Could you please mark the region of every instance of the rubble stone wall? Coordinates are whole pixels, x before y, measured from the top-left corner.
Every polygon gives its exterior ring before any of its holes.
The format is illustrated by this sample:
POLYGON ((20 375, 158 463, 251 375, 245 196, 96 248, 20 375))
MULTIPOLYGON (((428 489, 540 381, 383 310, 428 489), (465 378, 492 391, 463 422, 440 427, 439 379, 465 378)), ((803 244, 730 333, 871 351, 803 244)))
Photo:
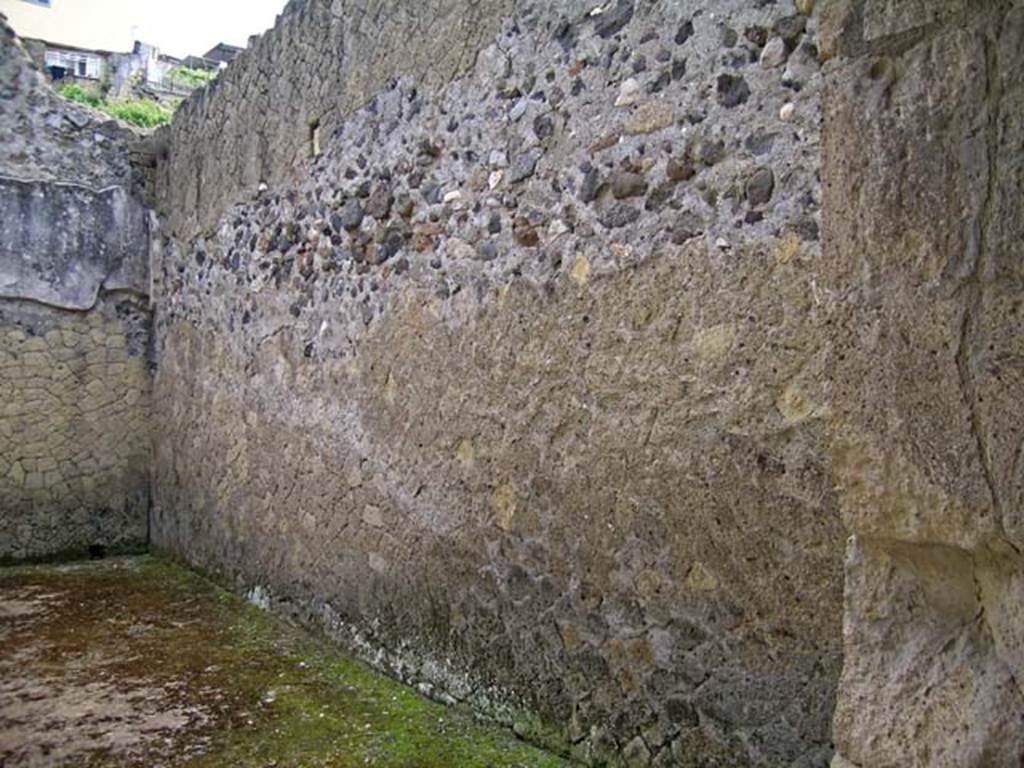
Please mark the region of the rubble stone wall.
MULTIPOLYGON (((819 57, 809 4, 675 1, 612 4, 599 14, 567 4, 492 5, 482 36, 466 43, 463 27, 439 28, 426 50, 458 51, 439 76, 465 73, 444 87, 430 87, 417 36, 407 40, 410 70, 336 73, 305 34, 381 34, 392 26, 331 15, 332 3, 292 4, 280 23, 175 120, 158 197, 171 202, 171 224, 153 267, 157 287, 153 542, 199 567, 234 577, 260 601, 322 625, 366 658, 444 699, 464 701, 594 765, 825 765, 831 756, 830 729, 840 658, 842 528, 828 464, 826 338, 832 297, 820 288, 819 57), (265 120, 250 113, 244 88, 291 88, 316 74, 323 86, 291 94, 265 120), (344 109, 311 140, 304 103, 321 95, 344 109), (286 112, 293 131, 278 154, 264 139, 286 112), (283 157, 282 173, 252 170, 283 157)), ((443 18, 472 18, 484 4, 446 2, 443 18)), ((349 56, 371 42, 337 43, 323 43, 349 56)), ((415 10, 395 17, 426 30, 415 10)))
MULTIPOLYGON (((397 76, 412 75, 424 94, 436 90, 473 66, 478 49, 496 33, 499 21, 518 4, 513 0, 421 0, 411 3, 388 0, 290 0, 275 27, 256 39, 212 86, 196 94, 183 105, 168 132, 168 152, 162 166, 161 211, 172 231, 186 238, 211 231, 229 206, 251 195, 260 184, 292 183, 302 177, 315 143, 325 142, 348 113, 362 106, 397 76)), ((564 0, 558 4, 573 13, 591 9, 583 0, 564 0)))
POLYGON ((136 163, 138 136, 115 122, 58 98, 34 69, 10 27, 0 22, 0 235, 0 561, 16 561, 145 548, 147 540, 151 451, 148 431, 150 378, 149 363, 148 262, 149 218, 141 200, 145 174, 136 163))

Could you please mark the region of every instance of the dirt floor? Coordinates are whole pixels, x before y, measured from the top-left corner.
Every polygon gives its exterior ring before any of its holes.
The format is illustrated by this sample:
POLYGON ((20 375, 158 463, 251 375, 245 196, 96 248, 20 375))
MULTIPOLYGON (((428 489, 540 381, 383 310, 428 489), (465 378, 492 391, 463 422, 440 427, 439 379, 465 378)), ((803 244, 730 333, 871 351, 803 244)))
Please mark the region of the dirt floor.
POLYGON ((509 732, 475 723, 469 716, 440 706, 377 674, 323 642, 264 613, 192 573, 150 556, 72 565, 0 569, 0 768, 31 766, 90 766, 301 767, 400 766, 412 768, 528 766, 563 767, 568 763, 520 743, 509 732))

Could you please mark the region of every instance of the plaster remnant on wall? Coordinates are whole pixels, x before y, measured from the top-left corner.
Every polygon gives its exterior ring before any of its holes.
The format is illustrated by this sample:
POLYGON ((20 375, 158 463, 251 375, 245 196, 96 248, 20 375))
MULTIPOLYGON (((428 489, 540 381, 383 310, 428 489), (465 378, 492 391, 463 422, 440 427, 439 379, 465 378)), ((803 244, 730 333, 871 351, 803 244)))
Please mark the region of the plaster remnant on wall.
POLYGON ((29 299, 61 309, 88 310, 95 305, 101 290, 128 290, 142 296, 148 292, 148 214, 141 202, 121 186, 95 190, 75 184, 29 181, 0 177, 0 299, 29 299))
POLYGON ((59 98, 34 68, 11 28, 0 22, 0 235, 0 561, 7 562, 143 549, 147 546, 150 493, 150 418, 149 214, 144 205, 151 168, 137 133, 99 113, 59 98))

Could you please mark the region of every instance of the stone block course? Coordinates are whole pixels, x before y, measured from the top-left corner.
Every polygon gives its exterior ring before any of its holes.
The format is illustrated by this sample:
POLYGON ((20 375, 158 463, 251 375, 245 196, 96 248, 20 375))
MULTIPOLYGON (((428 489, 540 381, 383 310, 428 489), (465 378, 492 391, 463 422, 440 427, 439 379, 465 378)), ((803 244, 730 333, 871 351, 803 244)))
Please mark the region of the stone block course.
POLYGON ((1022 234, 1020 141, 1024 133, 1024 89, 1021 84, 1024 7, 1014 2, 905 4, 866 2, 842 19, 847 40, 856 40, 856 20, 863 20, 867 47, 852 45, 830 64, 823 129, 826 219, 822 285, 840 297, 832 337, 832 460, 845 525, 852 536, 847 547, 844 664, 834 725, 840 765, 1017 766, 1024 751, 1019 736, 1024 700, 1018 684, 1020 613, 1014 603, 1022 566, 1016 525, 1020 498, 1018 451, 1024 428, 1011 402, 1020 399, 1018 303, 1022 234))

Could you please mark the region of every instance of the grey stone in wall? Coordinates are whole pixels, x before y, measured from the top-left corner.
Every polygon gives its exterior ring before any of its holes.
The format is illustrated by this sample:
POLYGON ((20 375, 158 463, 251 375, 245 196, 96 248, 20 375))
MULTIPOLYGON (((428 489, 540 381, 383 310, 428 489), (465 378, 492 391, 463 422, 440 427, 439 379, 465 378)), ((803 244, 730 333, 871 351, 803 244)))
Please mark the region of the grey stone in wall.
MULTIPOLYGON (((172 235, 157 254, 159 302, 154 531, 158 546, 233 577, 441 699, 465 701, 591 764, 816 766, 835 766, 1020 766, 1022 756, 1021 481, 1021 350, 1024 13, 1020 2, 833 0, 808 17, 814 2, 558 4, 295 0, 278 26, 185 109, 148 151, 163 157, 159 195, 172 235), (819 63, 828 62, 823 159, 818 154, 819 63), (820 168, 824 177, 826 249, 819 248, 820 168), (842 539, 846 533, 845 596, 840 603, 842 539)), ((106 294, 141 282, 139 145, 118 125, 54 99, 22 61, 6 27, 0 72, 0 175, 8 298, 0 302, 0 560, 142 543, 149 490, 147 316, 138 302, 106 294), (43 233, 58 208, 82 221, 43 233)))
MULTIPOLYGON (((430 94, 473 66, 479 49, 497 32, 499 21, 517 5, 511 0, 419 0, 413 3, 390 0, 291 0, 283 12, 281 22, 257 40, 209 87, 195 93, 185 102, 168 131, 169 152, 162 166, 160 206, 172 232, 186 238, 211 230, 229 206, 253 193, 261 183, 274 184, 299 180, 312 151, 314 131, 326 137, 355 109, 364 105, 394 78, 413 75, 422 94, 430 94)), ((581 0, 563 0, 554 7, 572 21, 581 17, 594 6, 581 0)), ((546 4, 519 4, 523 16, 542 11, 546 4)))

